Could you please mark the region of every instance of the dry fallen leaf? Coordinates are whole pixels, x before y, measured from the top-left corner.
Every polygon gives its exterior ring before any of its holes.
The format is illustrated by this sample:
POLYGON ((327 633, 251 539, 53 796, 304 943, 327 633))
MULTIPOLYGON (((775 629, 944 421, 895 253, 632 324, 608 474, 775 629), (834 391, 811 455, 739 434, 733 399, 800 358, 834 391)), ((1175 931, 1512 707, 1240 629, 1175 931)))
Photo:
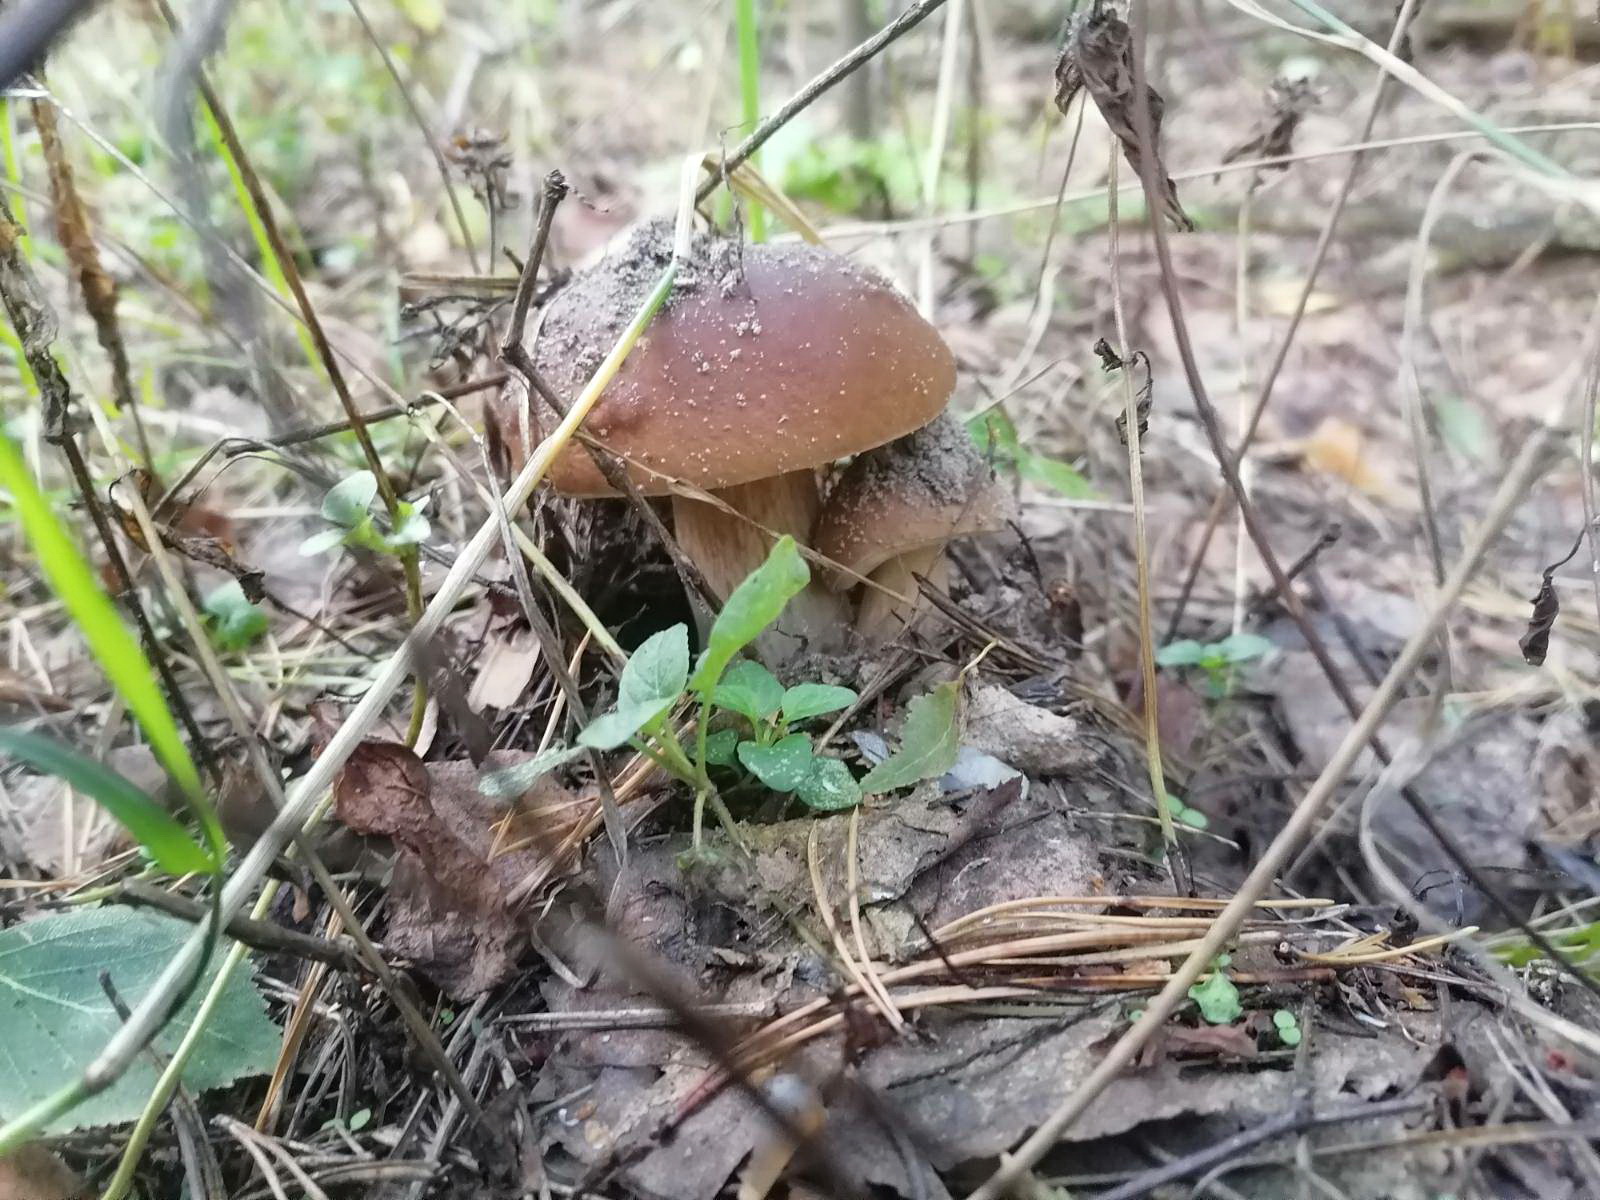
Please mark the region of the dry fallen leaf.
POLYGON ((1387 500, 1394 492, 1393 485, 1373 468, 1370 456, 1368 435, 1355 425, 1338 416, 1326 416, 1300 446, 1303 462, 1314 469, 1330 475, 1375 498, 1387 500))
POLYGON ((507 709, 522 698, 532 680, 534 669, 540 655, 540 649, 533 633, 525 628, 507 633, 493 635, 480 659, 479 669, 467 697, 468 706, 476 713, 488 708, 507 709))
POLYGON ((535 871, 549 874, 567 869, 569 836, 598 805, 594 792, 574 793, 546 776, 511 804, 484 796, 477 788, 481 776, 533 757, 529 752, 496 753, 480 767, 468 761, 424 764, 415 753, 396 743, 367 740, 352 756, 335 785, 336 813, 355 832, 389 837, 396 845, 396 862, 389 890, 385 946, 409 960, 454 998, 473 996, 513 975, 529 933, 512 898, 514 889, 535 871))
POLYGON ((482 854, 457 837, 436 812, 431 801, 431 780, 426 766, 407 747, 370 740, 360 745, 342 770, 335 786, 336 811, 342 823, 359 833, 387 836, 397 844, 397 859, 390 889, 386 946, 410 960, 454 998, 470 997, 511 976, 528 938, 507 900, 507 891, 482 854))

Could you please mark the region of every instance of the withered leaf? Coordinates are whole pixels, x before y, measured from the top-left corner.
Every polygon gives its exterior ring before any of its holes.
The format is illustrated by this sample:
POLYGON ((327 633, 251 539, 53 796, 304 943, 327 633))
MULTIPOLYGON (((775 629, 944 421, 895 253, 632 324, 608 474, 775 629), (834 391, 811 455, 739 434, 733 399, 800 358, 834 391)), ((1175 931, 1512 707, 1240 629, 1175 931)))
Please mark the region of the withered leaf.
MULTIPOLYGON (((1318 103, 1319 98, 1309 80, 1280 78, 1274 80, 1268 91, 1268 117, 1265 127, 1224 154, 1222 163, 1257 158, 1275 158, 1292 154, 1294 136, 1305 113, 1318 103)), ((1277 164, 1271 169, 1284 170, 1288 164, 1277 164)))
MULTIPOLYGON (((1078 92, 1086 88, 1110 129, 1121 142, 1127 162, 1142 180, 1142 147, 1136 120, 1132 38, 1129 27, 1109 7, 1097 0, 1075 18, 1055 69, 1057 107, 1065 114, 1078 92)), ((1149 115, 1153 172, 1160 184, 1160 210, 1179 230, 1192 231, 1195 227, 1178 200, 1176 186, 1161 160, 1159 146, 1165 99, 1147 81, 1145 89, 1149 115)))
POLYGON ((1580 530, 1568 555, 1544 568, 1541 587, 1532 602, 1533 610, 1525 631, 1518 643, 1526 664, 1537 667, 1543 664, 1547 656, 1550 636, 1560 611, 1560 601, 1553 582, 1554 573, 1576 555, 1587 530, 1580 530))
POLYGON ((431 798, 432 782, 428 769, 410 749, 396 743, 368 741, 359 746, 341 772, 334 789, 338 818, 356 832, 389 836, 397 846, 397 860, 389 896, 389 922, 384 941, 390 950, 410 959, 451 996, 470 997, 510 977, 527 942, 526 932, 516 917, 506 888, 483 855, 455 834, 434 809, 431 798))
MULTIPOLYGON (((1148 433, 1149 417, 1152 407, 1153 372, 1148 355, 1142 350, 1135 350, 1125 361, 1103 336, 1095 342, 1093 350, 1101 362, 1103 371, 1110 373, 1119 370, 1130 370, 1134 367, 1143 365, 1144 371, 1144 380, 1138 387, 1136 394, 1136 410, 1139 436, 1143 438, 1148 433)), ((1128 445, 1127 416, 1123 410, 1114 420, 1121 444, 1128 445)))

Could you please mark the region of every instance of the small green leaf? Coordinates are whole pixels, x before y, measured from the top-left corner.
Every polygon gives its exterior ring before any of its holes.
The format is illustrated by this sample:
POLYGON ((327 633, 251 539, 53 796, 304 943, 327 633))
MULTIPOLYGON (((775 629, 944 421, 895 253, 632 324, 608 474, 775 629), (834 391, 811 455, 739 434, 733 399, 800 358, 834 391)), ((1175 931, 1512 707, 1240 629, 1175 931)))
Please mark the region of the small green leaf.
POLYGON ((0 749, 41 771, 66 781, 71 787, 95 800, 139 842, 162 869, 174 875, 213 872, 217 866, 210 855, 190 838, 184 827, 151 797, 115 771, 54 741, 14 728, 0 727, 0 749))
POLYGON ((944 774, 956 763, 959 753, 959 683, 950 680, 910 702, 903 728, 900 748, 870 771, 860 782, 861 790, 869 795, 913 785, 944 774))
POLYGON ((1295 1028, 1298 1023, 1295 1014, 1286 1009, 1278 1009, 1272 1015, 1272 1020, 1275 1027, 1280 1030, 1295 1028))
POLYGON ((1215 644, 1214 651, 1226 663, 1235 664, 1263 657, 1274 649, 1275 645, 1271 640, 1256 634, 1242 633, 1230 636, 1215 644))
POLYGON ((790 688, 782 695, 782 713, 787 722, 794 723, 844 709, 856 701, 858 694, 846 687, 813 683, 805 683, 790 688))
POLYGON ((401 504, 402 517, 394 531, 387 539, 390 546, 399 547, 419 544, 426 541, 431 533, 431 526, 427 517, 410 505, 401 504))
POLYGON ((1167 667, 1197 665, 1203 661, 1209 648, 1198 641, 1187 639, 1170 643, 1160 648, 1154 658, 1158 665, 1167 667))
POLYGON ((229 580, 209 594, 204 601, 204 609, 213 620, 213 630, 218 648, 224 651, 243 650, 267 630, 268 620, 264 611, 247 599, 238 580, 229 580))
POLYGON ((1302 1031, 1297 1027, 1278 1029, 1279 1040, 1287 1047, 1296 1047, 1302 1042, 1302 1031))
POLYGON ((708 764, 720 766, 730 766, 735 764, 737 760, 736 750, 739 739, 738 731, 733 729, 723 729, 708 735, 705 748, 706 760, 708 764))
POLYGON ((1031 452, 1023 452, 1016 455, 1014 461, 1018 474, 1029 481, 1047 487, 1069 499, 1096 499, 1097 493, 1087 479, 1075 468, 1065 462, 1031 452))
POLYGON ((776 713, 786 697, 782 684, 763 666, 750 660, 741 660, 731 665, 712 693, 712 702, 716 707, 742 715, 755 724, 765 721, 776 713))
POLYGON ((810 579, 810 572, 792 537, 786 535, 775 543, 766 560, 735 589, 715 621, 708 637, 707 647, 689 685, 701 697, 709 697, 735 655, 777 619, 790 599, 804 588, 810 579))
POLYGON ((306 557, 317 556, 339 546, 344 542, 346 531, 340 527, 320 531, 305 539, 299 546, 299 555, 306 557))
POLYGON ((679 623, 650 637, 635 650, 624 668, 619 682, 618 707, 654 703, 669 707, 682 694, 688 676, 689 658, 687 625, 679 623))
POLYGON ((1219 961, 1217 968, 1201 982, 1188 990, 1188 996, 1196 1002, 1205 1021, 1214 1025, 1230 1024, 1241 1016, 1243 1011, 1237 988, 1223 972, 1219 961))
POLYGON ((377 479, 370 470, 362 470, 351 475, 338 483, 326 493, 321 509, 322 515, 333 524, 346 528, 353 527, 367 512, 378 490, 377 479))
POLYGON ((352 1133, 360 1132, 370 1123, 373 1111, 369 1108, 363 1108, 351 1114, 347 1124, 347 1129, 352 1133))
POLYGON ((811 772, 815 758, 809 737, 804 734, 792 734, 767 747, 750 741, 741 742, 738 746, 739 761, 766 786, 778 792, 792 792, 801 786, 811 772))
POLYGON ((672 701, 662 702, 653 701, 623 705, 594 719, 579 734, 576 740, 579 746, 605 751, 612 750, 627 743, 647 725, 671 708, 672 701))
POLYGON ((495 799, 521 796, 542 776, 583 753, 583 747, 569 747, 556 745, 525 761, 484 775, 480 778, 478 789, 481 794, 495 799))
POLYGON ((830 812, 846 810, 861 803, 862 789, 844 763, 834 758, 818 757, 813 759, 812 767, 795 792, 800 800, 813 810, 830 812))
POLYGON ((1205 814, 1193 808, 1185 806, 1175 807, 1173 813, 1174 818, 1181 823, 1196 830, 1206 830, 1209 826, 1209 819, 1205 814))
POLYGON ((1015 426, 1001 407, 993 407, 968 422, 968 429, 980 451, 988 452, 993 450, 1000 459, 1011 460, 1021 453, 1019 438, 1015 426))

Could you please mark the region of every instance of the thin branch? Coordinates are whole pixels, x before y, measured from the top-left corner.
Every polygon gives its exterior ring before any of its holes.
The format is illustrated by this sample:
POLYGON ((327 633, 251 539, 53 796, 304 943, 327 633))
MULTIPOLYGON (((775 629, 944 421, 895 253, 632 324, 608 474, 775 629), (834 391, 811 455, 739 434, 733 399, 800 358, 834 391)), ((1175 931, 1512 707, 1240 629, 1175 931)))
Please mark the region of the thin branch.
POLYGON ((423 136, 441 178, 446 196, 459 230, 472 269, 475 274, 480 270, 472 236, 465 214, 455 190, 449 167, 408 85, 401 75, 391 54, 372 26, 357 0, 348 0, 351 8, 360 22, 367 36, 380 55, 409 113, 423 136))
POLYGON ((772 116, 764 121, 723 159, 720 172, 700 185, 694 198, 697 205, 709 198, 726 175, 745 162, 779 130, 813 102, 943 5, 946 0, 919 0, 876 34, 853 49, 811 80, 772 116))
MULTIPOLYGON (((556 206, 569 194, 569 187, 560 171, 551 171, 545 178, 538 223, 516 287, 510 319, 499 349, 500 359, 519 374, 530 394, 536 392, 558 417, 565 418, 569 407, 538 372, 525 344, 526 323, 536 289, 536 281, 556 206)), ((683 551, 656 511, 648 502, 620 459, 591 441, 580 439, 598 470, 613 489, 624 497, 668 553, 690 597, 702 603, 708 612, 715 612, 720 603, 696 564, 683 551)))
MULTIPOLYGON (((324 963, 347 973, 364 973, 367 969, 352 947, 343 942, 300 933, 270 922, 237 915, 225 925, 225 932, 234 939, 261 951, 287 955, 300 959, 324 963)), ((158 909, 168 914, 196 923, 209 919, 209 907, 180 894, 168 891, 137 879, 129 879, 120 884, 120 898, 131 905, 158 909)))
MULTIPOLYGON (((1274 353, 1234 452, 1242 462, 1247 454, 1299 330, 1348 201, 1363 165, 1365 150, 1384 104, 1391 76, 1385 71, 1379 74, 1345 175, 1321 228, 1296 303, 1274 353)), ((1218 489, 1167 626, 1165 642, 1175 639, 1189 598, 1197 582, 1211 542, 1230 497, 1226 487, 1218 489)), ((1396 18, 1388 48, 1394 52, 1403 44, 1419 0, 1405 0, 1396 18)))

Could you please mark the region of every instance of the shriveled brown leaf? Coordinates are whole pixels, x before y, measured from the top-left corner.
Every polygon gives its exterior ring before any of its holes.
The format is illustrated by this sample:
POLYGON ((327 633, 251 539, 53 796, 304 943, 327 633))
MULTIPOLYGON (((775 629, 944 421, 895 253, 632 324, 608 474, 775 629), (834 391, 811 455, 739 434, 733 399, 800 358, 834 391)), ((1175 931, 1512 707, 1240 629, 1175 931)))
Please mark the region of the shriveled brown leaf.
MULTIPOLYGON (((1098 0, 1073 20, 1067 42, 1056 62, 1056 105, 1064 115, 1079 91, 1087 89, 1108 126, 1121 143, 1129 165, 1141 179, 1143 147, 1136 119, 1132 37, 1128 25, 1098 0)), ((1147 81, 1145 86, 1151 134, 1152 165, 1161 190, 1160 211, 1178 230, 1191 231, 1196 227, 1179 202, 1176 187, 1160 156, 1160 136, 1165 100, 1147 81)))
POLYGON ((1221 160, 1225 163, 1249 159, 1282 157, 1292 153, 1294 136, 1304 115, 1319 102, 1318 94, 1309 80, 1279 77, 1271 83, 1268 93, 1268 115, 1264 126, 1247 139, 1229 150, 1221 160))
POLYGON ((468 998, 512 976, 528 943, 528 929, 511 899, 514 889, 533 872, 556 873, 566 869, 573 831, 597 808, 595 795, 573 793, 545 778, 511 804, 484 796, 477 787, 484 771, 500 770, 532 756, 525 752, 495 754, 480 768, 469 761, 425 764, 402 744, 367 740, 354 753, 334 786, 338 819, 358 833, 388 837, 396 845, 396 862, 389 893, 386 947, 408 959, 451 996, 468 998))
POLYGON ((511 976, 527 943, 526 933, 514 915, 504 887, 488 866, 487 858, 456 836, 433 809, 428 769, 408 748, 392 743, 369 741, 362 744, 346 763, 334 787, 338 818, 356 832, 390 837, 397 846, 397 859, 389 896, 390 906, 386 946, 410 960, 453 997, 473 996, 511 976))

